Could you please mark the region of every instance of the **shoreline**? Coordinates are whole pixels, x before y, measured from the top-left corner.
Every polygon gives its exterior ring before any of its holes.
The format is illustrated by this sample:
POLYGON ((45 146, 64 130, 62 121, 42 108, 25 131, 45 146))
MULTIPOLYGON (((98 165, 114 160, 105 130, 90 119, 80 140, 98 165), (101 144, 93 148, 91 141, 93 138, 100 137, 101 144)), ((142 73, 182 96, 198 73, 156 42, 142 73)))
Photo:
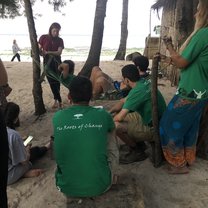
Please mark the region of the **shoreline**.
MULTIPOLYGON (((62 58, 62 60, 70 59, 74 61, 86 61, 86 59, 87 59, 90 47, 82 46, 84 47, 69 48, 65 48, 61 56, 62 58)), ((108 48, 103 47, 101 50, 100 61, 113 61, 113 59, 114 59, 118 49, 114 49, 108 48)), ((24 48, 19 52, 21 59, 22 62, 32 62, 32 59, 30 55, 30 48, 24 48)), ((11 59, 13 56, 13 54, 11 50, 0 50, 0 57, 2 60, 3 61, 11 61, 11 59)), ((145 48, 127 48, 126 51, 126 55, 127 55, 134 52, 138 52, 143 53, 144 49, 145 48)), ((13 60, 16 61, 17 61, 17 59, 13 60)))

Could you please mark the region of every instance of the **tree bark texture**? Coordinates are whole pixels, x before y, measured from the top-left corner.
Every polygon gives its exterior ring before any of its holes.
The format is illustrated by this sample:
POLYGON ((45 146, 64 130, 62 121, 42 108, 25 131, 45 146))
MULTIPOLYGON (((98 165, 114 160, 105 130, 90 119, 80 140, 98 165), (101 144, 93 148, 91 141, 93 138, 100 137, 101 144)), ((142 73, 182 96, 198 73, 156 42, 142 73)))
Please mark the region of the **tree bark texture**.
POLYGON ((79 73, 79 75, 85 76, 89 78, 91 74, 92 68, 95 66, 99 66, 100 61, 100 57, 102 45, 104 28, 104 21, 106 14, 106 12, 107 0, 97 0, 95 13, 94 24, 93 32, 92 37, 90 49, 87 60, 86 61, 83 67, 79 73))
POLYGON ((119 48, 115 57, 114 60, 125 60, 126 51, 126 47, 128 34, 128 8, 129 0, 123 0, 123 7, 122 14, 121 31, 121 35, 119 48))
POLYGON ((24 0, 25 8, 27 19, 28 26, 30 38, 31 46, 32 50, 31 55, 32 55, 33 75, 33 89, 32 91, 34 99, 35 111, 35 115, 40 115, 45 113, 46 111, 43 100, 42 95, 42 91, 41 82, 39 82, 41 69, 40 68, 40 64, 39 49, 37 41, 37 37, 34 20, 33 15, 32 6, 30 0, 24 0))

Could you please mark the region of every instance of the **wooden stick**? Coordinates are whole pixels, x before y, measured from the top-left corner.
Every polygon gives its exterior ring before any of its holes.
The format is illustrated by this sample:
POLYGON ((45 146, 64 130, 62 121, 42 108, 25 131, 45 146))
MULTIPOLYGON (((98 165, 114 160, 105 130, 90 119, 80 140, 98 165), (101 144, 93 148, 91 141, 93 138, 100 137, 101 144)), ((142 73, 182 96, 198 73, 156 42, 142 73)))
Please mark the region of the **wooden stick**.
POLYGON ((155 55, 153 58, 152 67, 151 81, 152 87, 151 95, 152 99, 152 119, 154 131, 153 140, 154 138, 154 146, 152 149, 153 158, 153 162, 155 167, 159 167, 162 161, 162 151, 160 142, 159 129, 159 125, 158 106, 158 99, 157 94, 158 90, 157 87, 158 71, 158 67, 160 59, 159 55, 155 55))

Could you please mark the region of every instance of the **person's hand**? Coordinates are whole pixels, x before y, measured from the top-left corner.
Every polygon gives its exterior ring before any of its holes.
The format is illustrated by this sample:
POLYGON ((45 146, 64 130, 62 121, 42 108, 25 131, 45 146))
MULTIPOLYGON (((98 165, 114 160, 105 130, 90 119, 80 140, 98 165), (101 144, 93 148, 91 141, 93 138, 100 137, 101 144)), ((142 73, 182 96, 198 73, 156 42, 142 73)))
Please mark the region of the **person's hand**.
POLYGON ((44 50, 42 50, 42 55, 44 56, 48 54, 48 52, 44 50))
POLYGON ((165 44, 167 49, 171 46, 172 47, 173 47, 172 40, 172 38, 167 36, 164 36, 162 39, 164 43, 165 44))

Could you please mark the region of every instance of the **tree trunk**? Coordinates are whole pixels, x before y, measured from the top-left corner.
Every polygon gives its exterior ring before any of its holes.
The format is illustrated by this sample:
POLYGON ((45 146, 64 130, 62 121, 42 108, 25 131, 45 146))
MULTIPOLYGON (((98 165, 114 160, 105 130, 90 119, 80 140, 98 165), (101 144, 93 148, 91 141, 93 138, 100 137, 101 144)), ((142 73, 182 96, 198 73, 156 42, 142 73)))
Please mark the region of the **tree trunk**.
POLYGON ((101 50, 102 46, 103 35, 104 27, 104 21, 106 14, 106 12, 107 0, 97 0, 95 13, 94 24, 93 32, 90 50, 85 64, 81 70, 78 75, 80 75, 85 76, 89 78, 91 74, 91 71, 94 66, 99 66, 101 50))
POLYGON ((128 35, 128 31, 127 27, 128 23, 128 8, 129 0, 123 0, 123 9, 122 14, 121 31, 121 35, 119 48, 115 57, 114 60, 125 60, 126 50, 127 39, 128 35))
POLYGON ((45 113, 46 111, 43 100, 42 95, 42 89, 40 81, 39 83, 41 69, 40 68, 40 64, 39 49, 37 41, 37 37, 34 20, 33 15, 32 7, 31 2, 30 0, 24 0, 25 8, 27 19, 28 26, 30 38, 31 46, 32 50, 31 54, 33 59, 32 58, 33 72, 33 91, 32 89, 34 99, 35 111, 35 115, 40 115, 45 113))

